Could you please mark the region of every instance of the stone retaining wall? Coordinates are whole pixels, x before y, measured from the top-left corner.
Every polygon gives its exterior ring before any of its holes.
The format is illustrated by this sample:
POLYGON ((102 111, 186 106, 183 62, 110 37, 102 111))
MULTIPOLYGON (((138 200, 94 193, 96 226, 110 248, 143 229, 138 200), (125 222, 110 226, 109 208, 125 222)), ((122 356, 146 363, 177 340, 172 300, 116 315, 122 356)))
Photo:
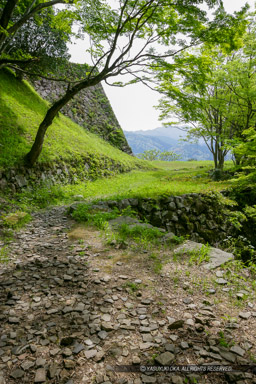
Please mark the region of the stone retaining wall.
POLYGON ((43 183, 52 184, 56 184, 60 183, 65 184, 74 184, 79 181, 88 180, 92 180, 99 177, 109 176, 118 173, 128 171, 128 166, 125 166, 109 158, 86 158, 74 159, 68 162, 62 162, 46 163, 42 164, 38 163, 32 168, 29 168, 22 166, 5 170, 0 170, 0 190, 4 191, 8 189, 15 193, 26 187, 38 185, 43 183))
POLYGON ((152 198, 142 199, 127 199, 119 201, 110 201, 98 203, 111 209, 116 206, 121 209, 131 206, 133 210, 137 211, 141 219, 145 219, 151 224, 157 227, 164 228, 169 232, 173 232, 176 236, 189 235, 191 239, 195 241, 208 242, 212 245, 216 245, 229 234, 235 235, 236 229, 231 225, 227 208, 220 200, 217 194, 200 194, 192 193, 179 196, 173 196, 156 199, 152 198))

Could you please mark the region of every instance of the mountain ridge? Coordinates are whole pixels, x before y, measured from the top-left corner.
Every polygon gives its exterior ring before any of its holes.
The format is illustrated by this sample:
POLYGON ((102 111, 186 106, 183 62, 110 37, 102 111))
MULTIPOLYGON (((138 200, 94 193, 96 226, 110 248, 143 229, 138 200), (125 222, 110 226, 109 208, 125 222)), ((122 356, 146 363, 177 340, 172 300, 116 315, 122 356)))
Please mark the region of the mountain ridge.
POLYGON ((155 129, 151 130, 144 131, 140 130, 136 131, 124 131, 127 140, 135 156, 147 150, 151 150, 155 149, 161 151, 173 151, 181 156, 180 160, 186 161, 191 159, 198 160, 212 160, 212 155, 205 143, 190 143, 183 141, 187 134, 179 128, 182 127, 186 127, 182 125, 178 126, 177 124, 170 129, 163 127, 159 127, 155 129), (178 138, 178 134, 180 135, 178 138))

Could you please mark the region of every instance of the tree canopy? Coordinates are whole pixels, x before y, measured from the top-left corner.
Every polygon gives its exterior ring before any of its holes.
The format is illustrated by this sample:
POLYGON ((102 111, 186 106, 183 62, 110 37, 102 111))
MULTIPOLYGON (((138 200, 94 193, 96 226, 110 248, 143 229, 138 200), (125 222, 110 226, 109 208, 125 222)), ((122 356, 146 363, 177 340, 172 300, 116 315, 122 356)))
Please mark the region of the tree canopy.
POLYGON ((161 111, 161 119, 173 119, 174 116, 183 122, 190 123, 190 127, 187 128, 188 136, 197 138, 202 137, 213 155, 216 168, 223 169, 224 159, 228 151, 232 149, 237 165, 242 158, 235 149, 236 145, 243 139, 243 131, 255 125, 255 87, 256 83, 255 72, 255 23, 250 17, 247 31, 239 40, 239 48, 229 53, 219 47, 213 47, 206 43, 201 49, 183 53, 175 59, 176 71, 170 74, 165 71, 158 74, 161 81, 160 90, 165 94, 158 107, 161 111))

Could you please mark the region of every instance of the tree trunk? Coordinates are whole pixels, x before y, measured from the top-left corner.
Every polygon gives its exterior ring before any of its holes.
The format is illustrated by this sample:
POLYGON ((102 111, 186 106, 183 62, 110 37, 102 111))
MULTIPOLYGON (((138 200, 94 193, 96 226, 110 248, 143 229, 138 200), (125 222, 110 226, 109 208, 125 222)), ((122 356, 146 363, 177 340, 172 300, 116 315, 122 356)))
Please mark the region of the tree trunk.
MULTIPOLYGON (((11 18, 15 7, 18 2, 18 0, 8 0, 3 10, 0 21, 0 27, 4 30, 6 30, 8 26, 9 22, 11 18)), ((4 32, 0 32, 0 55, 2 52, 2 48, 3 50, 4 43, 8 35, 4 32)))
POLYGON ((62 107, 66 105, 77 93, 83 89, 93 86, 99 83, 102 79, 102 74, 91 79, 87 79, 67 90, 66 94, 60 99, 53 104, 47 112, 43 120, 40 125, 34 142, 30 151, 25 157, 25 164, 30 167, 34 165, 41 153, 44 141, 45 134, 48 128, 52 123, 54 119, 62 107))

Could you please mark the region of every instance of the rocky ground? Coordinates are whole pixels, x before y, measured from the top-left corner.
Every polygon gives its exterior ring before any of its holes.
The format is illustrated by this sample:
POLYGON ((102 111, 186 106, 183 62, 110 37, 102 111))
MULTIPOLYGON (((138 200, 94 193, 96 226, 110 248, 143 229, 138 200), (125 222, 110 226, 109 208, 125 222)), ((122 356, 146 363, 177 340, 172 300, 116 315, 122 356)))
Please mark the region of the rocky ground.
POLYGON ((33 383, 62 383, 70 384, 95 383, 99 384, 182 383, 256 383, 256 376, 251 372, 230 372, 231 366, 253 364, 255 360, 256 306, 254 297, 253 282, 247 284, 246 270, 239 272, 239 285, 235 284, 234 276, 227 277, 227 271, 220 268, 210 273, 201 266, 189 265, 181 259, 173 256, 170 249, 152 250, 137 248, 119 249, 106 245, 99 232, 89 227, 74 227, 74 223, 67 217, 65 207, 34 214, 32 222, 24 229, 18 232, 15 239, 9 246, 9 263, 0 264, 0 384, 33 383), (140 366, 153 365, 160 367, 174 365, 211 364, 213 372, 218 364, 224 366, 225 373, 157 372, 140 372, 140 366), (163 268, 156 268, 156 252, 163 252, 163 268), (116 365, 131 365, 130 372, 117 372, 116 365))

